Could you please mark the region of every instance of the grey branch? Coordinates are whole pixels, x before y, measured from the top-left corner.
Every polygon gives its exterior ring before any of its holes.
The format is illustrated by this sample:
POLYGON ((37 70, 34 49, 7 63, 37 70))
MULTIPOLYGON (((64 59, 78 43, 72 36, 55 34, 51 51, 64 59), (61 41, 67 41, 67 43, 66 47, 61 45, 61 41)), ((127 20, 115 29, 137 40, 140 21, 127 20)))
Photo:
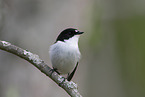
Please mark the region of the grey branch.
POLYGON ((75 82, 70 81, 70 82, 66 80, 63 82, 64 78, 63 77, 59 75, 55 72, 52 73, 51 70, 52 70, 48 65, 44 63, 44 61, 40 59, 38 55, 34 54, 27 50, 25 50, 21 48, 11 44, 11 43, 5 41, 1 41, 0 39, 0 49, 11 53, 16 55, 26 60, 32 64, 36 67, 43 73, 49 77, 61 87, 72 97, 82 97, 78 91, 77 84, 73 83, 75 82), (62 83, 61 85, 58 84, 62 83))

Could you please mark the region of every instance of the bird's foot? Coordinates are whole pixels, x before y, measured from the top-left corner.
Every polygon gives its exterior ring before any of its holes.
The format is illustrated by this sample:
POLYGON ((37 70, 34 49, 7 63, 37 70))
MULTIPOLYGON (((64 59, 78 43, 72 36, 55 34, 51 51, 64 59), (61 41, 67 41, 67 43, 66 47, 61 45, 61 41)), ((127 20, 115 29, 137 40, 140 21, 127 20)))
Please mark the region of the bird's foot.
POLYGON ((50 76, 52 76, 52 75, 55 70, 56 73, 60 75, 60 74, 57 70, 56 68, 52 69, 48 72, 51 72, 50 76))
POLYGON ((64 80, 57 85, 62 86, 66 79, 65 77, 61 77, 64 78, 62 79, 64 80))

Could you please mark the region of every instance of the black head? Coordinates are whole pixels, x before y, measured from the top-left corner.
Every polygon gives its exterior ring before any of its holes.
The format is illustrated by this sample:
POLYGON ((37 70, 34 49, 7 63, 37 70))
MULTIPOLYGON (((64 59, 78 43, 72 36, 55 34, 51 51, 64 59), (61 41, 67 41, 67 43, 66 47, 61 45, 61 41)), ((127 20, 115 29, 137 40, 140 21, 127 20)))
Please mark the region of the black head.
POLYGON ((62 41, 67 40, 72 37, 76 35, 79 35, 84 33, 85 32, 81 32, 76 29, 72 28, 68 28, 68 29, 63 30, 57 38, 56 42, 57 41, 62 41))

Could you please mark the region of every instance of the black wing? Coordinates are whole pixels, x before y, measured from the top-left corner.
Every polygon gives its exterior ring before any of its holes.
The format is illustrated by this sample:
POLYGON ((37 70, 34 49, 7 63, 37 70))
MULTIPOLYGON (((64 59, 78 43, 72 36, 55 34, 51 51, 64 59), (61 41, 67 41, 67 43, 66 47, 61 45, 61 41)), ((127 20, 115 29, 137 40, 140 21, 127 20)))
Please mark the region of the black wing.
POLYGON ((69 82, 72 78, 78 66, 78 61, 74 69, 71 74, 68 75, 67 79, 69 82))

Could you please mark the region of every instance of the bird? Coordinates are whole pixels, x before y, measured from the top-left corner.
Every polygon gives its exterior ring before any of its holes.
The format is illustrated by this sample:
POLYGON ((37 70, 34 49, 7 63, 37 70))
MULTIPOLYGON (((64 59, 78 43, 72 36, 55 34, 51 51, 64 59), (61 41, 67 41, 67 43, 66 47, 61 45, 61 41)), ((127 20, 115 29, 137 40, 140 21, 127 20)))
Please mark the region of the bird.
POLYGON ((53 70, 54 71, 58 73, 59 75, 63 75, 67 74, 67 78, 66 79, 70 82, 78 66, 80 58, 81 58, 81 54, 78 46, 78 43, 80 35, 84 33, 85 32, 78 31, 77 29, 73 28, 68 28, 64 30, 58 35, 58 36, 54 44, 50 46, 49 53, 50 59, 52 64, 53 70))

